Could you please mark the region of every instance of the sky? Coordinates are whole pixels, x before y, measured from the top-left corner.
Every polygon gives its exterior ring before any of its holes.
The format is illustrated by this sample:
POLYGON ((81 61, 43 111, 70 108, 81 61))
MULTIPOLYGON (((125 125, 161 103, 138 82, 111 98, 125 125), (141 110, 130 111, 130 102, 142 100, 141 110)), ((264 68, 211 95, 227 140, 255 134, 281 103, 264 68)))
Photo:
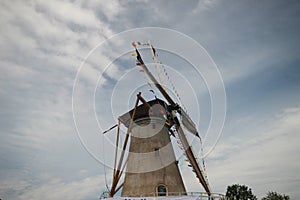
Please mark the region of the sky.
MULTIPOLYGON (((136 93, 141 90, 146 98, 153 98, 146 83, 147 79, 138 70, 132 57, 132 41, 150 41, 158 48, 159 58, 164 62, 188 112, 196 121, 202 137, 208 139, 203 151, 210 152, 205 159, 209 182, 214 192, 225 193, 227 186, 235 183, 248 185, 260 199, 270 190, 286 194, 293 199, 300 199, 300 177, 299 172, 300 134, 300 56, 300 2, 290 0, 240 1, 228 0, 150 1, 146 0, 110 1, 75 0, 67 1, 13 1, 0 1, 0 86, 0 100, 1 104, 0 123, 0 199, 97 199, 111 181, 111 169, 103 166, 103 162, 111 164, 113 155, 112 144, 114 136, 113 131, 104 137, 101 132, 115 124, 118 116, 132 108, 136 93), (214 131, 216 120, 223 131, 210 135, 206 134, 211 126, 214 131), (222 95, 214 97, 221 102, 213 102, 214 91, 222 95), (194 73, 198 67, 202 74, 194 73), (226 120, 222 127, 222 116, 226 120), (224 99, 222 87, 226 95, 224 99)), ((191 191, 202 191, 190 169, 183 162, 181 170, 187 189, 191 191)), ((161 98, 157 90, 156 95, 161 98)))

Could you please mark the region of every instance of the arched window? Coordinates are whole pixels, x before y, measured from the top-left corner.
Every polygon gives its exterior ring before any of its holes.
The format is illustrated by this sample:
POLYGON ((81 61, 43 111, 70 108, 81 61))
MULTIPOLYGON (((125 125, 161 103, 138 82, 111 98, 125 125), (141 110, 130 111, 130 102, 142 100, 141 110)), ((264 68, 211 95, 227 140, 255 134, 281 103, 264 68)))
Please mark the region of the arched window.
POLYGON ((166 186, 162 184, 159 184, 156 189, 157 196, 167 196, 168 194, 168 190, 166 186))

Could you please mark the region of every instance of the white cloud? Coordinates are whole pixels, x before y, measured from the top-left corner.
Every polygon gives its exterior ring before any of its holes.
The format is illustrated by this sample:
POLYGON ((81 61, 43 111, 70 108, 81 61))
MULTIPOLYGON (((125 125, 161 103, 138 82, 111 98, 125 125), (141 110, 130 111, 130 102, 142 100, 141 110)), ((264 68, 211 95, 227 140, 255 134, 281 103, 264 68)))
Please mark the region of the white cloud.
POLYGON ((13 176, 5 180, 1 180, 0 186, 1 198, 8 199, 24 200, 33 199, 42 199, 46 200, 61 199, 68 199, 66 200, 76 199, 80 200, 85 199, 96 199, 101 194, 101 190, 104 190, 104 177, 102 176, 85 177, 81 179, 72 181, 68 181, 57 178, 51 178, 51 179, 41 183, 36 182, 21 174, 20 175, 17 180, 12 173, 13 176), (12 196, 10 196, 9 192, 13 192, 12 196))
POLYGON ((95 12, 99 12, 99 9, 103 15, 104 14, 109 21, 112 21, 117 20, 116 18, 121 11, 122 13, 123 8, 120 2, 120 1, 115 0, 117 1, 112 1, 108 3, 109 2, 101 1, 83 1, 83 4, 86 4, 87 7, 91 9, 95 10, 95 12))
POLYGON ((85 27, 99 27, 100 24, 99 21, 91 10, 85 9, 81 7, 78 5, 65 1, 51 1, 47 2, 43 1, 38 1, 36 7, 39 11, 44 12, 45 14, 50 16, 59 21, 64 22, 71 23, 85 27))
MULTIPOLYGON (((225 191, 228 185, 236 183, 249 185, 258 196, 262 196, 268 191, 273 190, 284 193, 286 191, 291 192, 287 194, 294 198, 299 196, 298 187, 300 181, 300 177, 297 172, 300 167, 300 163, 297 156, 300 152, 299 146, 300 140, 299 134, 300 130, 298 124, 300 117, 300 107, 285 110, 273 119, 268 119, 272 122, 270 127, 252 127, 253 138, 247 139, 242 136, 233 136, 236 138, 230 138, 220 142, 221 144, 217 146, 215 151, 211 155, 213 159, 209 159, 208 164, 208 171, 210 179, 212 183, 218 191, 225 191), (262 128, 265 132, 255 133, 261 131, 262 128)), ((244 132, 243 128, 241 126, 241 132, 244 132)))

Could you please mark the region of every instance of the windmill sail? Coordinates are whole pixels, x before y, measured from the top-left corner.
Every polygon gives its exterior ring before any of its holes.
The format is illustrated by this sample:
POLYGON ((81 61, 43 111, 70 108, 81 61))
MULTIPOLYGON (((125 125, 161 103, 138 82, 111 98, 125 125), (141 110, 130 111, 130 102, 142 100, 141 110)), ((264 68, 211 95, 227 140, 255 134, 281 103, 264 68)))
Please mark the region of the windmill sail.
POLYGON ((180 112, 182 119, 182 123, 188 131, 192 133, 198 137, 200 137, 196 128, 195 124, 186 112, 182 109, 181 108, 180 112))
MULTIPOLYGON (((196 127, 194 123, 190 117, 180 108, 178 104, 176 104, 173 100, 152 74, 147 67, 142 59, 142 58, 138 50, 135 45, 135 50, 137 55, 137 59, 141 65, 140 65, 149 77, 153 82, 157 88, 165 98, 174 110, 175 111, 181 115, 182 119, 182 124, 192 133, 199 137, 196 127)), ((187 157, 188 158, 199 181, 209 196, 211 195, 211 190, 208 182, 199 163, 198 163, 195 155, 183 131, 180 123, 178 119, 177 118, 176 114, 173 114, 173 118, 174 118, 176 122, 175 126, 178 133, 179 138, 182 143, 183 146, 187 157)), ((151 45, 151 49, 153 48, 151 45)))

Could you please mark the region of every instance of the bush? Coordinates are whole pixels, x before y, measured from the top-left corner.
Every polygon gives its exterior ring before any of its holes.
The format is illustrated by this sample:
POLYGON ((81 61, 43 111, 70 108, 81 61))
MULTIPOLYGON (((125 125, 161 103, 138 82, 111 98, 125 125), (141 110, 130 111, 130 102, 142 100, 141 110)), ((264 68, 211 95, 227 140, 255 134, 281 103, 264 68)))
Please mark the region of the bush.
POLYGON ((244 185, 235 184, 227 187, 226 196, 228 200, 257 200, 257 198, 256 196, 252 194, 252 192, 251 188, 248 188, 248 186, 244 185))
POLYGON ((284 194, 283 195, 279 194, 276 192, 268 192, 266 196, 267 197, 263 197, 262 200, 289 200, 290 198, 290 197, 284 194))

